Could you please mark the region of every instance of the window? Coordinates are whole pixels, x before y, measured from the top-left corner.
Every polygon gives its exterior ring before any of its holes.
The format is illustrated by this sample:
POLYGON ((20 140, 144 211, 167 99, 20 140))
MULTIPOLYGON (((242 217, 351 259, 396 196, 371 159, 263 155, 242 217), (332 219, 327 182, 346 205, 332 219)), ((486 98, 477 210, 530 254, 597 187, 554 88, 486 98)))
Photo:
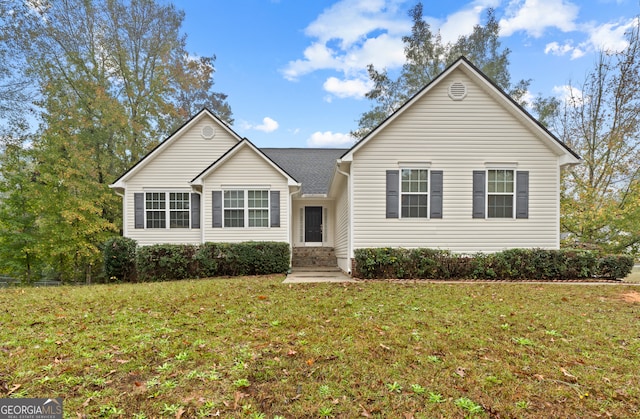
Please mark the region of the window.
POLYGON ((153 193, 146 193, 145 203, 146 215, 146 228, 166 228, 166 211, 165 192, 155 192, 153 193))
POLYGON ((224 192, 224 227, 244 227, 244 190, 232 190, 224 192))
POLYGON ((172 192, 168 193, 162 192, 147 192, 145 196, 146 228, 167 228, 166 220, 169 219, 169 228, 189 228, 190 224, 190 193, 186 192, 172 192))
POLYGON ((189 212, 190 194, 181 192, 179 193, 169 193, 170 211, 170 228, 189 228, 189 218, 190 210, 189 212))
POLYGON ((269 190, 229 190, 224 192, 223 209, 224 207, 224 227, 269 227, 270 214, 269 213, 269 190))
POLYGON ((248 219, 248 223, 249 227, 269 227, 269 200, 268 191, 264 190, 258 190, 252 191, 251 189, 248 193, 248 206, 249 210, 248 219))
POLYGON ((428 169, 402 169, 401 174, 401 218, 428 218, 428 169))
POLYGON ((488 170, 487 214, 488 218, 513 218, 514 210, 514 170, 488 170))

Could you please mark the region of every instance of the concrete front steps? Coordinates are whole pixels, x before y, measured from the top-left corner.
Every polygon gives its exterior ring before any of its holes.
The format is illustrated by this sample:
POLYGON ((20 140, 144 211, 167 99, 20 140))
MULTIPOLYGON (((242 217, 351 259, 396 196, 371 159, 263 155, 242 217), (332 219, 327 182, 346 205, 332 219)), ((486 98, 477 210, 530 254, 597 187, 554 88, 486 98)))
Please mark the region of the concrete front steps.
POLYGON ((356 281, 344 273, 337 267, 304 267, 300 268, 293 268, 284 281, 284 283, 311 283, 334 282, 338 283, 351 282, 356 282, 356 281))

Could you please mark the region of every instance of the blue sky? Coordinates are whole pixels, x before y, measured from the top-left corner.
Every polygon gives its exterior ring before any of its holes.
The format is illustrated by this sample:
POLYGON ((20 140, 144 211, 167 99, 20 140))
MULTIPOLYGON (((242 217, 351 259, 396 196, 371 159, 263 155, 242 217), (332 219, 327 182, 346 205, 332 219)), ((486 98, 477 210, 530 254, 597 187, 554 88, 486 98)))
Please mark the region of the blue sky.
MULTIPOLYGON (((187 50, 196 55, 216 55, 215 90, 227 94, 235 119, 233 129, 260 147, 348 147, 354 142, 347 134, 357 127, 357 120, 371 105, 364 95, 369 89, 366 66, 372 62, 378 69, 396 70, 404 63, 402 36, 410 33, 411 21, 407 13, 418 0, 172 0, 177 8, 185 11, 184 31, 187 35, 187 50)), ((460 35, 467 34, 484 18, 487 8, 493 7, 501 26, 501 43, 511 50, 510 65, 512 80, 531 79, 530 94, 562 97, 568 83, 579 84, 592 66, 599 48, 620 49, 624 46, 624 33, 640 12, 639 0, 502 0, 448 1, 423 0, 425 17, 434 30, 440 30, 444 40, 453 41, 460 35)))

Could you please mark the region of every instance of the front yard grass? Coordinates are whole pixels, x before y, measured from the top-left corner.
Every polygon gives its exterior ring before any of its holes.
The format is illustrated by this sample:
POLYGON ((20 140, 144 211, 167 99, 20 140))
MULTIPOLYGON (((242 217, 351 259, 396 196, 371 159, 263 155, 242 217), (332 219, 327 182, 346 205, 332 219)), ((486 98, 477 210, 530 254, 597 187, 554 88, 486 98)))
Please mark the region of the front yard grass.
POLYGON ((74 287, 0 289, 0 397, 63 397, 65 417, 182 418, 219 416, 236 418, 363 417, 636 417, 640 414, 638 368, 640 364, 640 289, 625 285, 602 285, 478 283, 455 284, 372 282, 341 284, 282 284, 283 276, 74 287))

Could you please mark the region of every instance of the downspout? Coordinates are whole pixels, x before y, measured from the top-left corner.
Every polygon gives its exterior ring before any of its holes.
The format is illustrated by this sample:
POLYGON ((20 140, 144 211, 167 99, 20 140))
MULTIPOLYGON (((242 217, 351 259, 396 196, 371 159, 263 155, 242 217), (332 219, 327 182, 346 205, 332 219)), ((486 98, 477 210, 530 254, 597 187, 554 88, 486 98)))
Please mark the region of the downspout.
POLYGON ((353 202, 351 190, 352 190, 351 177, 349 173, 345 172, 340 169, 340 161, 338 161, 336 171, 340 174, 344 175, 347 179, 347 188, 349 208, 348 231, 347 249, 348 261, 348 269, 347 273, 351 276, 352 258, 352 252, 353 244, 352 246, 353 228, 353 218, 352 214, 353 210, 353 202))

